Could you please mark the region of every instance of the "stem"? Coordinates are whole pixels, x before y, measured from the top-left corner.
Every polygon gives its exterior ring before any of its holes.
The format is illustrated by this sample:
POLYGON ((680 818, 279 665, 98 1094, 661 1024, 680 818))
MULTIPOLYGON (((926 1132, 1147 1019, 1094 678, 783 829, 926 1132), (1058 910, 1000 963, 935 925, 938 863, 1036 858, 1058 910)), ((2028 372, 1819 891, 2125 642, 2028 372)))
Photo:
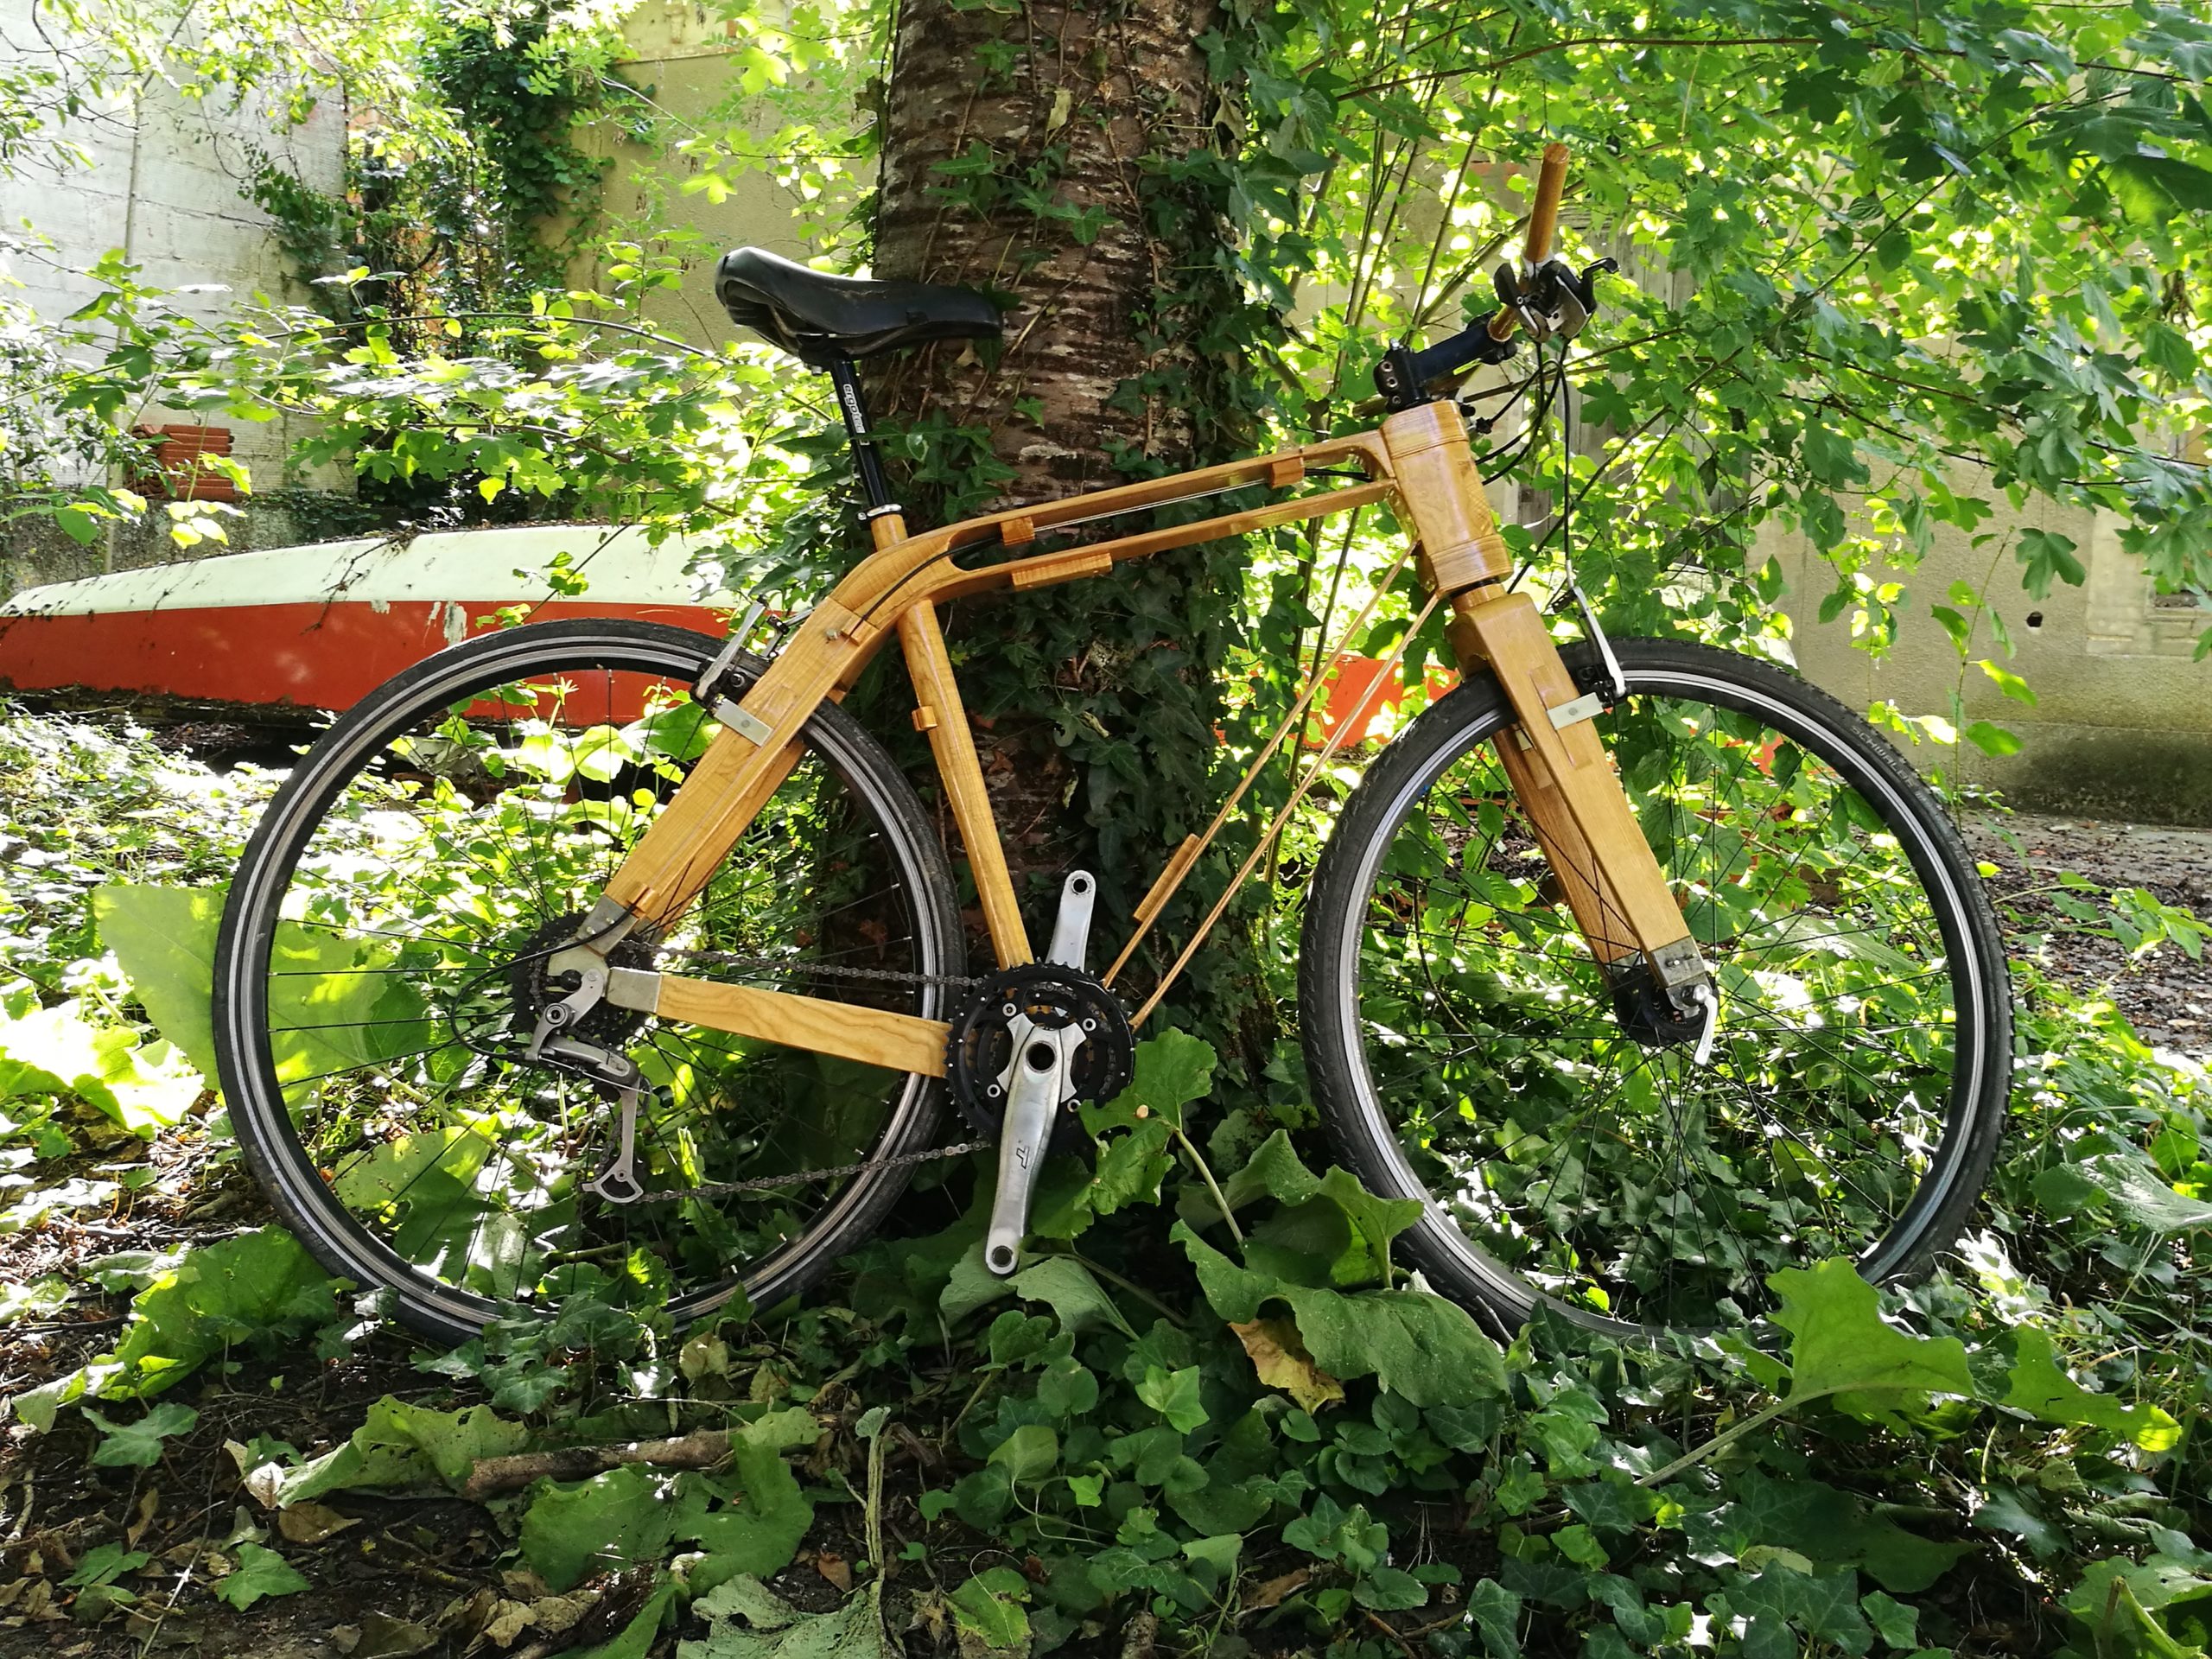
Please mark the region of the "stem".
POLYGON ((1179 1125, 1176 1124, 1173 1128, 1175 1138, 1197 1167, 1212 1196, 1241 1253, 1244 1243, 1243 1236, 1209 1166, 1179 1125))

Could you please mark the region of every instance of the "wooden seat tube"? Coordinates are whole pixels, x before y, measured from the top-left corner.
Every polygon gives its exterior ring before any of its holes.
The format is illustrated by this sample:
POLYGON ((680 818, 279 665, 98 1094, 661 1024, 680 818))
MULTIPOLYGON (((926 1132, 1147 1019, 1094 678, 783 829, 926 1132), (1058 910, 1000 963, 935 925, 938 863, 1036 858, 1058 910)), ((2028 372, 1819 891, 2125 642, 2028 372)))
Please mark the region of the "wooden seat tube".
POLYGON ((1033 959, 974 742, 934 606, 925 601, 908 607, 899 617, 898 630, 917 701, 914 724, 926 733, 966 854, 988 931, 1001 968, 1026 964, 1033 959))

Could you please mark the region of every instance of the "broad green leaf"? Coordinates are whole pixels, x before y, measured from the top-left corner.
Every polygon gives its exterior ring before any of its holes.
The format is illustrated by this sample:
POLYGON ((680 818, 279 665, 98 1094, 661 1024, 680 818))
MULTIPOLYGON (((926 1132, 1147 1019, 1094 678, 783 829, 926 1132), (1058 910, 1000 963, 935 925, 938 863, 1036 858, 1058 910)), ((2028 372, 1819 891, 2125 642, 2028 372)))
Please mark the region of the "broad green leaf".
POLYGON ((1830 1260, 1808 1269, 1784 1269, 1767 1281, 1780 1300, 1773 1321, 1792 1335, 1790 1402, 1843 1393, 1904 1391, 1975 1395, 1963 1345, 1956 1338, 1917 1338, 1898 1331, 1880 1319, 1878 1294, 1847 1261, 1830 1260))
POLYGON ((276 1552, 247 1541, 238 1546, 238 1567, 213 1586, 213 1593, 235 1609, 244 1611, 266 1598, 291 1595, 309 1588, 308 1581, 276 1552))
POLYGON ((2013 1333, 2015 1358, 2002 1403, 2051 1422, 2084 1424, 2119 1433, 2149 1452, 2171 1450, 2181 1438, 2178 1423, 2163 1409, 2150 1404, 2125 1405, 2107 1395, 2088 1392, 2074 1381, 2059 1363, 2050 1334, 2032 1326, 2020 1326, 2013 1333))
POLYGON ((802 1612, 749 1575, 739 1575, 696 1599, 690 1611, 708 1621, 710 1633, 702 1640, 678 1643, 677 1659, 895 1659, 899 1651, 884 1638, 878 1604, 880 1579, 835 1610, 823 1613, 802 1612))
POLYGON ((1064 1331, 1082 1336, 1103 1329, 1116 1329, 1132 1337, 1135 1334, 1095 1274, 1083 1262, 1070 1255, 1048 1255, 1014 1274, 1009 1283, 1014 1293, 1026 1300, 1049 1305, 1064 1331))
POLYGON ((1030 1635, 1030 1623, 1023 1605, 1029 1598, 1029 1582, 1013 1567, 995 1567, 975 1575, 954 1591, 948 1599, 960 1631, 975 1636, 987 1649, 1026 1649, 1030 1635))
POLYGON ((220 887, 191 888, 118 884, 100 887, 91 896, 103 942, 113 951, 135 995, 160 1033, 181 1051, 213 1087, 217 1073, 210 1012, 214 950, 226 890, 220 887))
POLYGON ((1467 1404, 1503 1395, 1506 1381, 1502 1353, 1461 1307, 1422 1291, 1344 1292, 1291 1285, 1239 1266, 1179 1222, 1170 1232, 1193 1263, 1207 1300, 1217 1314, 1231 1324, 1250 1323, 1274 1300, 1290 1307, 1300 1335, 1316 1364, 1338 1379, 1374 1375, 1384 1388, 1416 1405, 1467 1404))
POLYGON ((1210 1044, 1172 1028, 1135 1046, 1131 1084, 1119 1096, 1102 1106, 1083 1105, 1081 1110, 1087 1130, 1098 1136, 1111 1128, 1129 1128, 1153 1119, 1180 1126, 1185 1107, 1209 1094, 1217 1056, 1210 1044))
POLYGON ((149 1467, 160 1461, 164 1451, 162 1441, 169 1436, 189 1433, 199 1422, 198 1410, 174 1402, 166 1402, 154 1407, 135 1422, 117 1423, 86 1407, 84 1414, 104 1432, 91 1459, 95 1465, 111 1467, 149 1467))
POLYGON ((340 1490, 386 1490, 428 1486, 435 1481, 458 1490, 480 1459, 512 1454, 526 1447, 531 1435, 524 1425, 500 1418, 488 1405, 443 1412, 385 1396, 370 1406, 362 1426, 334 1451, 289 1470, 266 1465, 249 1476, 250 1488, 266 1505, 282 1507, 340 1490))
POLYGON ((626 1465, 574 1484, 549 1484, 535 1496, 521 1521, 518 1541, 523 1557, 556 1592, 569 1589, 590 1571, 626 1567, 658 1560, 674 1535, 679 1513, 670 1499, 674 1482, 637 1465, 626 1465))
POLYGON ((708 1510, 698 1500, 686 1503, 676 1535, 696 1541, 709 1554, 717 1572, 730 1571, 760 1576, 775 1573, 789 1564, 815 1515, 813 1502, 804 1494, 783 1457, 786 1451, 815 1444, 822 1430, 805 1409, 793 1408, 767 1414, 732 1434, 732 1461, 737 1500, 708 1510))

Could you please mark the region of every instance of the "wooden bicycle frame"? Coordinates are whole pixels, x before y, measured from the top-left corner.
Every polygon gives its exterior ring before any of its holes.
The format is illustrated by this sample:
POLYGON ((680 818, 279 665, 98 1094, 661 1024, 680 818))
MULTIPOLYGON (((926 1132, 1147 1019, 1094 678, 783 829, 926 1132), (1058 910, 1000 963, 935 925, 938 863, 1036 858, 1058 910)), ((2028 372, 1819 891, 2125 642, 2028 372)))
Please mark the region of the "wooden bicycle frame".
MULTIPOLYGON (((1421 579, 1452 607, 1447 632, 1464 672, 1494 674, 1517 719, 1495 747, 1575 921, 1597 957, 1610 966, 1643 961, 1664 987, 1681 984, 1702 968, 1697 951, 1592 723, 1599 700, 1580 696, 1530 597, 1502 588, 1510 569, 1456 404, 1444 398, 1392 415, 1378 429, 910 535, 895 510, 870 521, 875 549, 806 617, 731 712, 690 775, 609 880, 586 938, 601 957, 632 928, 664 935, 801 758, 800 728, 824 700, 841 699, 879 649, 896 635, 915 690, 914 726, 927 734, 1001 968, 1030 962, 1029 944, 938 617, 941 602, 1000 588, 1028 590, 1079 580, 1167 550, 1388 502, 1419 542, 1421 579), (1050 552, 1020 555, 1043 531, 1255 486, 1287 492, 1316 468, 1348 461, 1364 470, 1366 481, 1198 521, 1050 552), (976 569, 955 564, 955 554, 988 547, 1016 550, 1015 556, 976 569)), ((609 972, 609 1002, 736 1034, 925 1075, 944 1072, 947 1024, 824 999, 616 968, 609 972)), ((1187 842, 1139 907, 1138 933, 1190 864, 1187 842)))

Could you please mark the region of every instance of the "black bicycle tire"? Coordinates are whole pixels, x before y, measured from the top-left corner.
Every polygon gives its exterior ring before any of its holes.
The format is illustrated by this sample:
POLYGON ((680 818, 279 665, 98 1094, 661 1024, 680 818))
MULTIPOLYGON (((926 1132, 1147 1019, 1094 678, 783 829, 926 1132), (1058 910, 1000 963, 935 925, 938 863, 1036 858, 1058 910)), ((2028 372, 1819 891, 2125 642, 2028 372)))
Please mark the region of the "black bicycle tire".
MULTIPOLYGON (((1466 1306, 1504 1335, 1525 1323, 1541 1300, 1572 1322, 1616 1335, 1653 1331, 1542 1297, 1460 1233, 1421 1184, 1398 1147, 1394 1130, 1358 1082, 1364 1060, 1355 1065, 1358 1013, 1346 972, 1347 951, 1356 965, 1372 870, 1408 805, 1457 758, 1510 721, 1510 706, 1491 676, 1471 677, 1423 712, 1361 779, 1321 855, 1300 937, 1300 1002, 1302 1039, 1313 1092, 1341 1156, 1367 1185, 1382 1196, 1422 1199, 1424 1216, 1400 1242, 1434 1289, 1466 1306)), ((2009 1100, 2012 1062, 2010 988, 1999 926, 1969 854, 1941 802, 1895 747, 1835 698, 1774 664, 1689 642, 1634 639, 1614 642, 1630 688, 1666 689, 1666 677, 1732 686, 1828 734, 1859 775, 1846 778, 1872 802, 1885 796, 1918 835, 1906 848, 1925 885, 1931 867, 1948 879, 1986 1024, 1974 1074, 1916 1196, 1863 1261, 1880 1282, 1910 1282, 1924 1275, 1961 1232, 1997 1154, 2009 1100), (1939 1168, 1942 1188, 1923 1205, 1939 1168), (1910 1223, 1897 1249, 1880 1249, 1910 1223)), ((1580 686, 1591 690, 1605 682, 1595 650, 1574 645, 1561 652, 1580 686)))
MULTIPOLYGON (((638 653, 634 667, 691 683, 703 671, 724 642, 684 628, 623 619, 579 619, 528 625, 453 645, 394 677, 332 724, 304 757, 261 817, 232 881, 219 936, 213 976, 213 1020, 221 1086, 242 1153, 280 1218, 329 1273, 368 1288, 391 1288, 397 1318, 426 1337, 452 1344, 474 1337, 499 1308, 487 1298, 425 1279, 365 1229, 329 1192, 298 1146, 257 1027, 266 988, 254 965, 264 957, 283 895, 303 846, 352 777, 419 712, 443 706, 429 688, 519 674, 536 652, 594 647, 638 653)), ((802 728, 801 738, 824 753, 878 817, 912 894, 925 972, 944 976, 965 971, 955 880, 937 833, 914 790, 881 743, 836 704, 824 702, 802 728)), ((741 1281, 755 1306, 767 1306, 814 1287, 838 1260, 872 1235, 912 1179, 912 1166, 893 1166, 856 1177, 822 1218, 741 1281)), ((919 1151, 931 1144, 942 1116, 943 1086, 916 1075, 872 1151, 883 1156, 919 1151)), ((728 1303, 736 1286, 673 1309, 680 1324, 705 1317, 728 1303)), ((758 672, 764 664, 742 658, 739 667, 758 672)))

